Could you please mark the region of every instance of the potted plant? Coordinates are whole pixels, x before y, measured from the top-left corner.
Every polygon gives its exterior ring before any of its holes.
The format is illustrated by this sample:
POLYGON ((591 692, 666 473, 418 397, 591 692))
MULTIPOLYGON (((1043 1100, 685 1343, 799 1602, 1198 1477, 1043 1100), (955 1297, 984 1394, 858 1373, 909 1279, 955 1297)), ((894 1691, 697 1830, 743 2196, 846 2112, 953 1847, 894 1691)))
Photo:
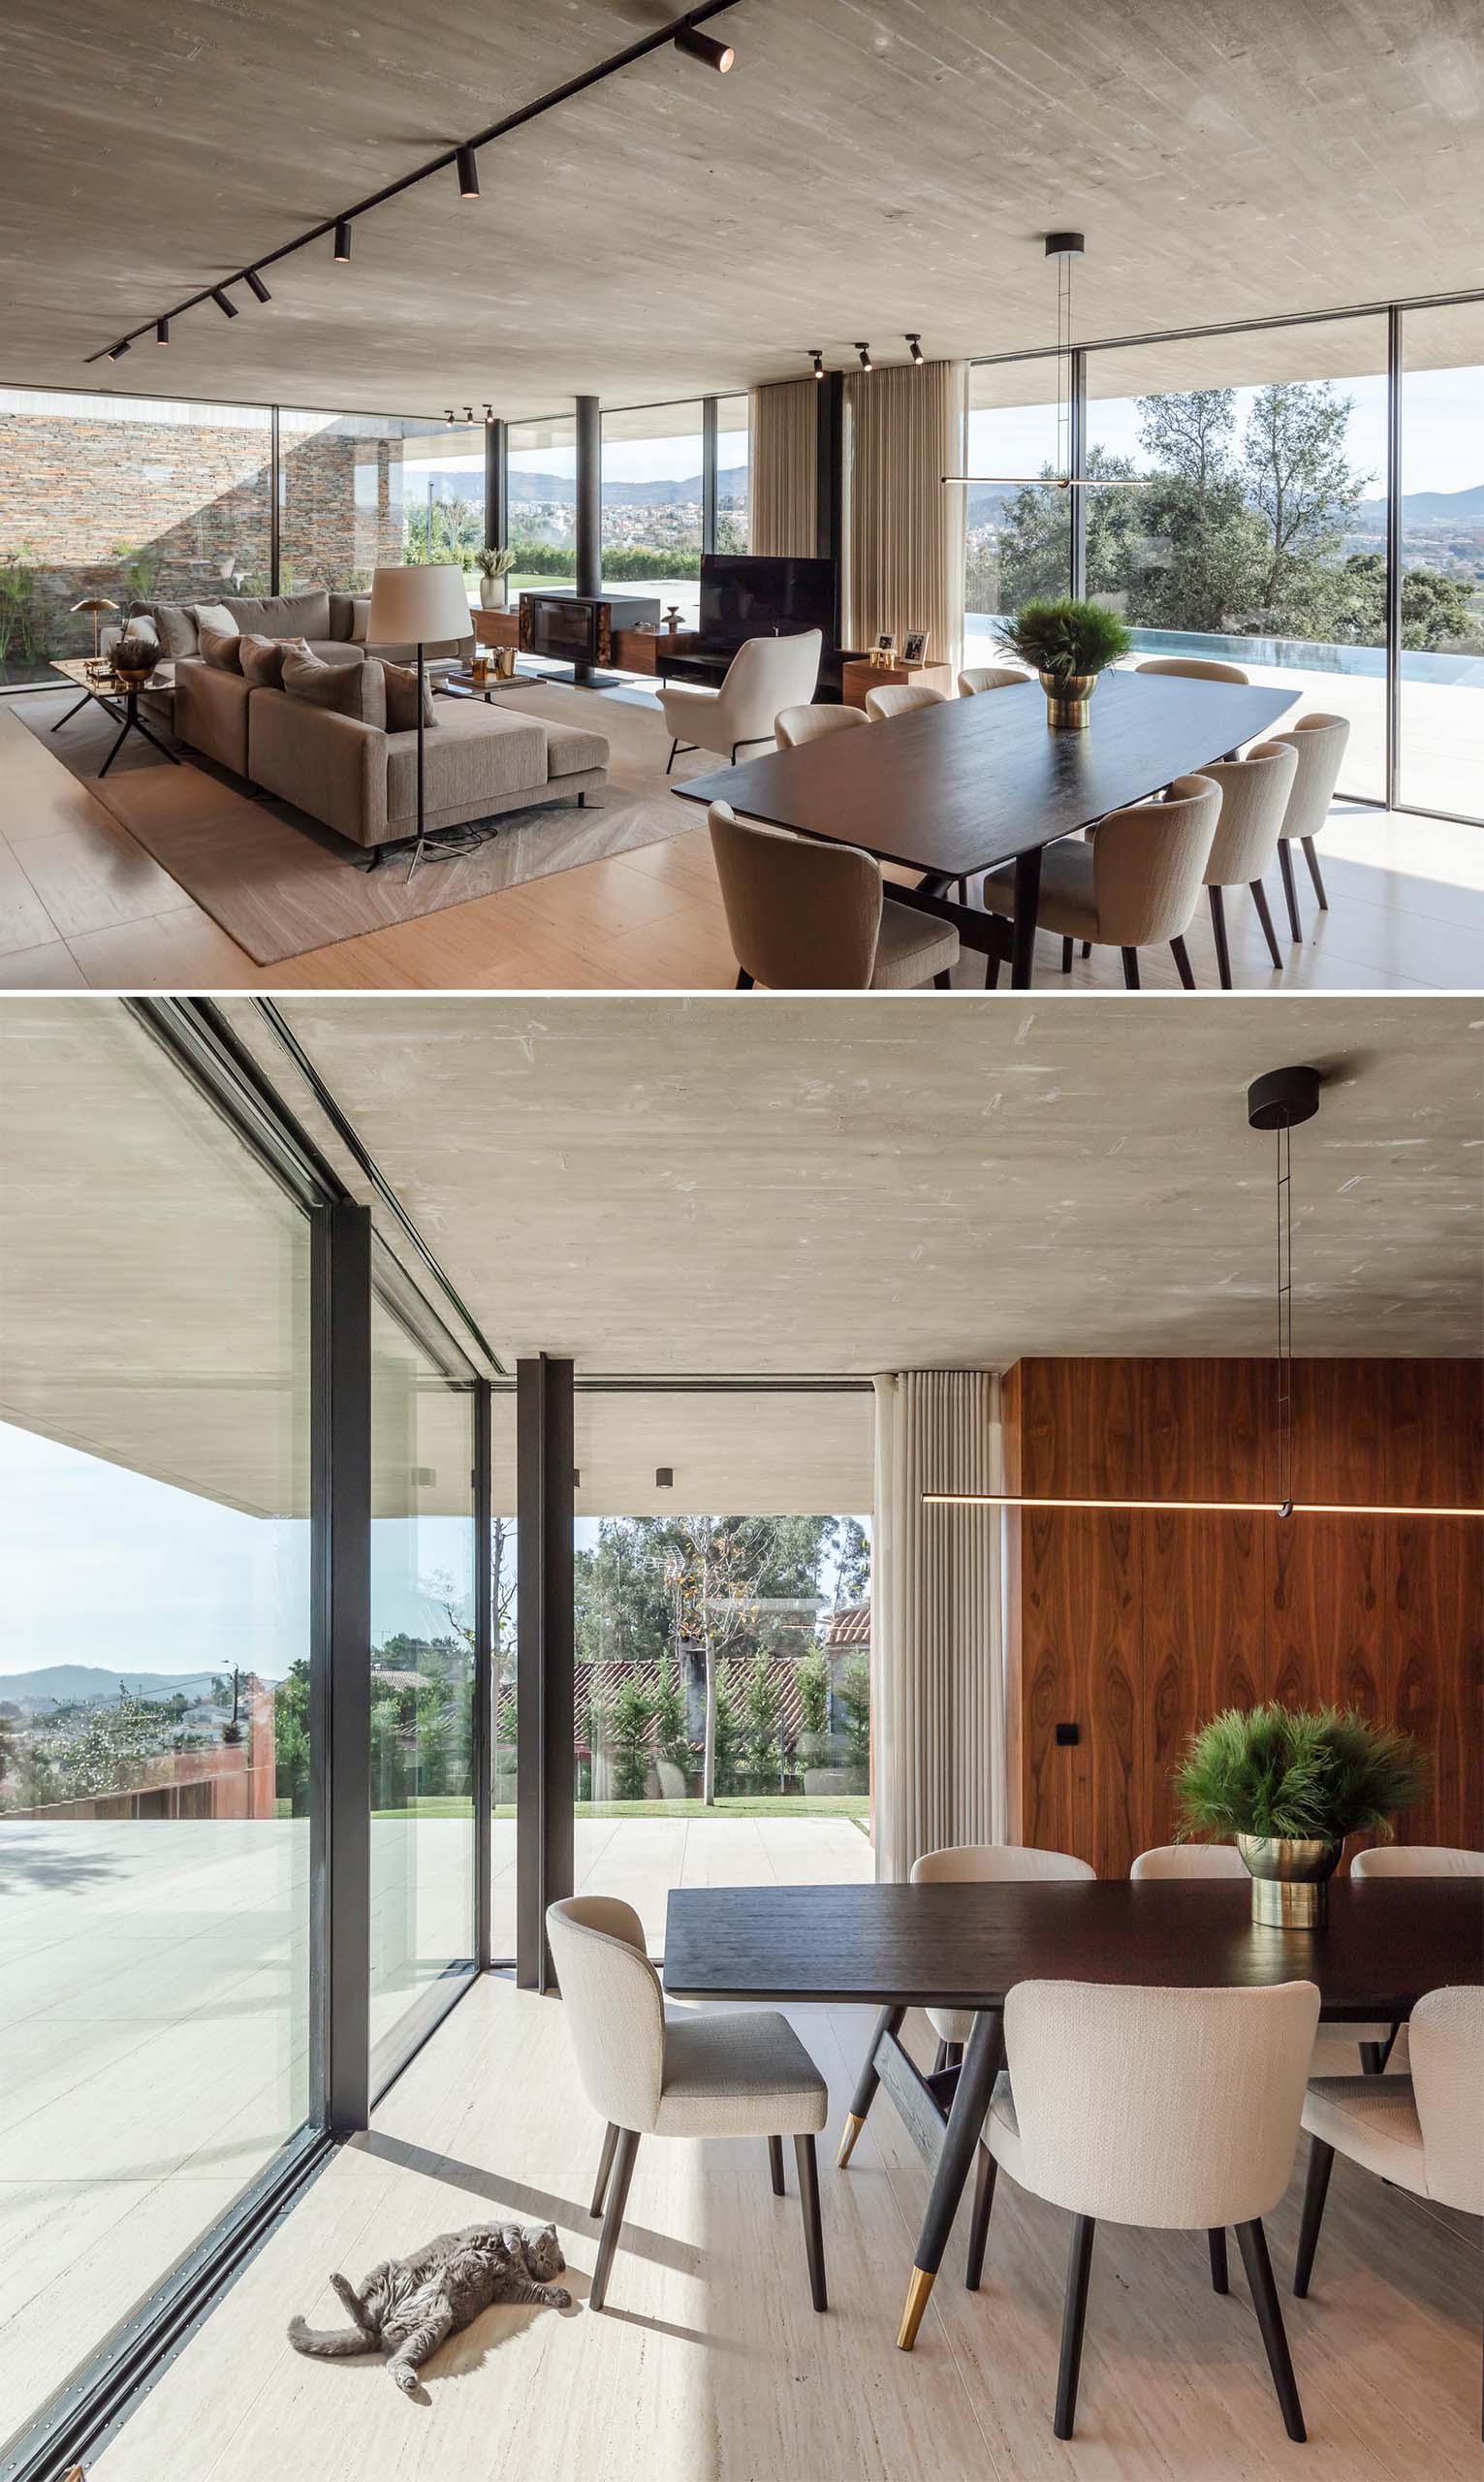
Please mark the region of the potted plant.
POLYGON ((508 590, 506 581, 515 564, 515 554, 508 548, 486 548, 477 554, 477 563, 480 573, 480 600, 482 608, 489 610, 502 610, 506 609, 508 590))
POLYGON ((1132 650, 1132 638, 1118 615, 1099 603, 1072 598, 1031 600, 995 629, 997 645, 1038 674, 1048 704, 1048 724, 1057 728, 1087 729, 1089 722, 1089 703, 1101 672, 1132 650))
POLYGON ((1253 1920, 1281 1927, 1315 1926, 1327 1917, 1327 1887, 1347 1835, 1364 1831, 1391 1837, 1393 1814, 1417 1800, 1425 1785, 1425 1761, 1409 1736, 1372 1724, 1352 1710, 1293 1711, 1274 1702, 1248 1710, 1225 1709, 1197 1732, 1174 1779, 1185 1828, 1218 1839, 1233 1838, 1252 1879, 1253 1920))

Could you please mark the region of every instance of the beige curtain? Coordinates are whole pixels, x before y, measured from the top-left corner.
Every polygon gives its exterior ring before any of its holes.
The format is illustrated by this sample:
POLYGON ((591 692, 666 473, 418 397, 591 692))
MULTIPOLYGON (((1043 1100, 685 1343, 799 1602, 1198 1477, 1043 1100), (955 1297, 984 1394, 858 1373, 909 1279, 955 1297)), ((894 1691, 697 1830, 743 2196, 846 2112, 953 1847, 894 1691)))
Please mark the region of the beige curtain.
POLYGON ((755 388, 750 393, 749 432, 750 551, 767 556, 813 557, 816 551, 816 446, 818 383, 812 379, 755 388))
POLYGON ((959 665, 963 647, 965 493, 943 485, 941 476, 964 470, 967 403, 966 364, 937 362, 845 374, 847 460, 843 643, 864 652, 886 630, 896 634, 899 651, 908 630, 929 631, 928 661, 959 665))
POLYGON ((921 1853, 960 1843, 1003 1839, 1005 1805, 1001 1511, 922 1506, 924 1490, 1003 1489, 998 1377, 982 1371, 924 1370, 878 1377, 874 1380, 876 1429, 871 1639, 876 1877, 903 1882, 921 1853))

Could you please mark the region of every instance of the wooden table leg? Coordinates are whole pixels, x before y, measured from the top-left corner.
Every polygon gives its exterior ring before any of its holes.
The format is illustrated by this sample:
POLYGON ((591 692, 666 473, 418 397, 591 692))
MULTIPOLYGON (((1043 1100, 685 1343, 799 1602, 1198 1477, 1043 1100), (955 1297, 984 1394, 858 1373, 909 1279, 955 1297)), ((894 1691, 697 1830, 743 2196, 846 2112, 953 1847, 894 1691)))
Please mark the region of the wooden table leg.
POLYGON ((1011 987, 1027 990, 1031 984, 1042 863, 1042 848, 1038 846, 1016 857, 1015 867, 1013 941, 1011 960, 1011 987))
POLYGON ((884 2036, 897 2036, 907 2012, 904 2006, 892 2005, 883 2009, 873 2030, 865 2063, 847 2116, 837 2158, 837 2168, 843 2168, 847 2163, 869 2110, 880 2081, 875 2056, 884 2036))
POLYGON ((977 2013, 958 2083, 919 2240, 898 2339, 899 2349, 911 2351, 942 2259, 968 2173, 972 2167, 995 2080, 1005 2061, 1003 2016, 997 2009, 977 2013))

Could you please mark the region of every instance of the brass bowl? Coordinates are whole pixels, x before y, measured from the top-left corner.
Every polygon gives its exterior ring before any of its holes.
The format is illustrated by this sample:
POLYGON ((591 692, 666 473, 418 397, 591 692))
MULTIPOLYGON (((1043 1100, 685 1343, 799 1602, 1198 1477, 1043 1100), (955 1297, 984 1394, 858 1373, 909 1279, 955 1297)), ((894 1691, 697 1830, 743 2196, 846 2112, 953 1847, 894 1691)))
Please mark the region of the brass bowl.
POLYGON ((1059 729, 1089 729, 1089 704, 1099 678, 1098 674, 1061 676, 1041 672, 1038 677, 1047 700, 1047 720, 1050 727, 1059 729))
POLYGON ((1252 1918, 1257 1923, 1284 1928, 1317 1927, 1327 1920, 1327 1888, 1341 1859, 1343 1839, 1266 1837, 1238 1833, 1236 1845, 1251 1876, 1252 1918))

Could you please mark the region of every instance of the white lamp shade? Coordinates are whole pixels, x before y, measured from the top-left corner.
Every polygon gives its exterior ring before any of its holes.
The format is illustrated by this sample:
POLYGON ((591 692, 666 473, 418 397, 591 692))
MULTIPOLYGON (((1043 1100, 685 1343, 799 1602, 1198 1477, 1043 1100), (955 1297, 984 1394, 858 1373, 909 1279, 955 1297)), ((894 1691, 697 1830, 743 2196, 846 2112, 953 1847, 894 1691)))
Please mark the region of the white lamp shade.
POLYGON ((471 611, 462 570, 451 564, 419 564, 378 568, 374 573, 366 633, 369 645, 423 644, 466 638, 472 634, 471 611))

